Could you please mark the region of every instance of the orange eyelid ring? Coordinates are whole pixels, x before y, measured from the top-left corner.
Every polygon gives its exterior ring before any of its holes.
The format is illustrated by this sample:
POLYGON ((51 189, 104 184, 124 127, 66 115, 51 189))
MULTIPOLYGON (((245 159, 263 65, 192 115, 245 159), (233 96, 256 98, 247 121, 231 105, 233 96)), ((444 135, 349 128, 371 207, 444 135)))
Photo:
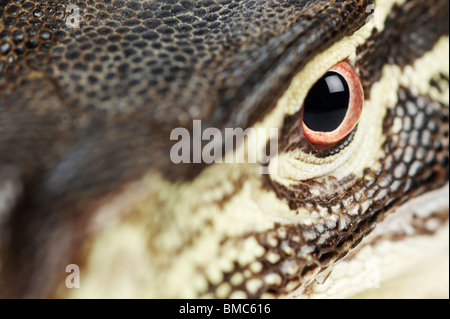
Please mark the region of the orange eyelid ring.
POLYGON ((362 112, 364 97, 362 86, 360 80, 353 67, 345 60, 335 65, 334 67, 329 70, 340 74, 347 82, 349 89, 349 105, 345 116, 338 128, 330 132, 321 132, 312 130, 306 126, 306 125, 302 119, 302 126, 304 134, 310 143, 318 145, 330 145, 335 144, 347 137, 357 124, 362 112))

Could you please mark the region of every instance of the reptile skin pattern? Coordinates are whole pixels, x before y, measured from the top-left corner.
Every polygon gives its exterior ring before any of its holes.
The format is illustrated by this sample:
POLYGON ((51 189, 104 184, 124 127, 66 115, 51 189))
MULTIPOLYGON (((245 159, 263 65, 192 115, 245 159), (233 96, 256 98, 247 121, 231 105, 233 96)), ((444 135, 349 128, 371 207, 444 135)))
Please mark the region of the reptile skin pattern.
MULTIPOLYGON (((312 297, 319 290, 317 278, 332 271, 334 264, 352 259, 368 237, 390 215, 414 199, 446 187, 449 179, 449 141, 448 70, 430 57, 447 45, 449 33, 449 0, 374 1, 362 0, 163 0, 0 0, 0 298, 66 297, 73 293, 64 286, 66 264, 79 264, 85 285, 95 292, 96 274, 103 272, 138 287, 131 296, 164 297, 260 298, 265 297, 312 297), (359 124, 340 144, 324 150, 314 148, 301 133, 301 102, 311 85, 295 90, 295 83, 315 83, 327 69, 347 58, 361 80, 367 113, 359 124), (173 129, 181 127, 193 132, 193 120, 202 120, 202 128, 251 128, 273 123, 279 128, 277 162, 281 173, 258 174, 259 164, 239 164, 173 163, 168 156, 174 143, 169 137, 173 129), (337 45, 351 40, 356 43, 349 56, 333 60, 341 51, 337 45), (389 8, 379 23, 371 29, 371 8, 389 8), (65 10, 70 5, 76 5, 80 19, 79 27, 68 27, 67 20, 75 12, 65 10), (300 103, 283 103, 293 97, 298 91, 300 103), (122 263, 116 255, 133 256, 122 263), (141 267, 148 277, 139 278, 141 267), (178 281, 182 289, 171 289, 178 281), (114 272, 129 274, 115 277, 114 272), (134 271, 137 277, 127 278, 134 271)), ((414 217, 413 237, 430 238, 448 223, 448 206, 414 217), (427 226, 431 220, 440 225, 432 231, 427 226)), ((400 242, 410 235, 386 232, 378 241, 400 242)), ((80 297, 91 296, 89 291, 80 291, 80 297)), ((376 245, 377 239, 366 243, 376 245)))

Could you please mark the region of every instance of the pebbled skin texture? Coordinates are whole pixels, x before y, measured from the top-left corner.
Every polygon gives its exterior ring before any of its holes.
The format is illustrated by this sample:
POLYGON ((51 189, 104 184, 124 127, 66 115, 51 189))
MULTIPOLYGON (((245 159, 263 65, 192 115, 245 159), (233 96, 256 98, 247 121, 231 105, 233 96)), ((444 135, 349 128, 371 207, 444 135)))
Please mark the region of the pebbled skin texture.
MULTIPOLYGON (((276 225, 271 231, 255 235, 257 239, 264 247, 270 247, 268 242, 274 238, 285 243, 299 253, 304 246, 313 247, 313 263, 301 258, 294 254, 287 254, 278 246, 266 250, 266 254, 261 257, 261 261, 266 259, 267 254, 277 254, 282 262, 291 261, 297 265, 301 275, 286 276, 270 289, 283 294, 287 285, 311 274, 315 274, 320 270, 343 258, 367 236, 382 219, 389 210, 426 191, 430 187, 442 187, 448 179, 449 172, 448 163, 448 109, 441 105, 434 103, 424 96, 415 96, 405 88, 400 88, 398 105, 386 115, 383 125, 386 140, 382 146, 386 157, 382 158, 380 168, 376 170, 366 169, 362 177, 349 176, 342 180, 332 179, 326 176, 327 181, 319 178, 290 184, 288 188, 273 181, 268 181, 279 197, 287 200, 292 211, 302 208, 315 212, 327 211, 330 216, 339 212, 339 219, 320 222, 314 226, 276 225), (400 132, 392 133, 392 123, 397 117, 403 121, 403 128, 400 132), (343 186, 347 191, 336 194, 335 190, 343 186), (322 194, 319 198, 312 192, 318 188, 322 194), (343 203, 352 203, 351 208, 343 203)), ((444 216, 444 222, 448 217, 448 212, 444 216)))
MULTIPOLYGON (((310 60, 315 52, 344 36, 350 34, 364 22, 362 2, 345 6, 339 2, 329 8, 327 1, 269 2, 260 5, 250 2, 211 1, 199 2, 176 2, 105 1, 99 4, 93 0, 87 7, 80 1, 80 13, 88 21, 83 29, 72 31, 62 28, 62 6, 53 5, 50 16, 44 14, 31 22, 48 32, 54 29, 48 41, 31 50, 34 54, 16 56, 27 61, 4 66, 3 82, 11 83, 7 88, 13 91, 5 96, 4 105, 10 109, 27 108, 35 117, 43 117, 49 127, 56 122, 62 140, 79 140, 87 130, 90 137, 99 131, 104 124, 114 130, 121 125, 128 129, 129 122, 144 122, 133 126, 146 126, 144 131, 132 135, 144 135, 139 143, 148 143, 145 135, 159 134, 160 126, 168 132, 175 127, 191 125, 193 119, 199 119, 214 127, 249 127, 271 107, 286 87, 290 78, 310 60), (31 70, 42 73, 36 78, 28 79, 31 93, 16 92, 14 82, 31 70), (46 90, 57 94, 43 94, 45 107, 33 105, 37 91, 46 90), (36 87, 34 81, 45 82, 36 87), (46 17, 54 23, 44 23, 46 17), (332 39, 330 29, 336 30, 332 39), (114 121, 114 125, 108 125, 110 119, 114 121), (63 110, 54 113, 54 108, 63 110), (48 54, 47 47, 53 47, 48 54), (320 28, 322 34, 316 32, 320 28)), ((167 163, 162 163, 160 168, 173 179, 185 178, 193 174, 191 166, 164 167, 167 163)), ((38 38, 38 34, 21 42, 13 50, 10 37, 5 35, 3 41, 11 46, 6 57, 13 56, 18 47, 27 47, 27 43, 38 38)), ((145 164, 157 161, 150 153, 140 155, 145 164)), ((55 150, 57 158, 66 150, 62 147, 55 150)), ((5 26, 10 26, 5 16, 5 26)), ((47 2, 43 1, 41 5, 47 7, 47 2)), ((41 126, 37 118, 35 126, 41 126)))
MULTIPOLYGON (((197 218, 197 208, 187 213, 174 211, 171 201, 182 201, 185 188, 202 180, 210 167, 206 163, 174 165, 167 157, 174 142, 169 139, 172 128, 184 127, 192 131, 192 120, 200 119, 205 128, 252 127, 272 112, 292 81, 317 55, 363 27, 370 13, 366 9, 373 1, 330 1, 310 0, 288 1, 124 1, 0 0, 0 187, 12 189, 10 208, 0 209, 0 297, 58 297, 67 294, 61 287, 65 265, 74 262, 87 267, 97 234, 88 230, 100 208, 124 192, 127 185, 157 171, 162 181, 154 187, 176 186, 172 198, 148 196, 143 205, 131 204, 132 212, 127 220, 141 219, 146 226, 149 218, 148 250, 155 254, 155 263, 163 265, 177 263, 177 257, 196 245, 216 222, 214 210, 207 221, 198 219, 199 229, 187 225, 179 233, 181 243, 171 251, 156 246, 171 222, 157 216, 165 214, 176 224, 181 213, 197 218), (79 29, 67 28, 65 6, 73 3, 79 6, 82 23, 79 29), (157 257, 166 254, 171 261, 157 257)), ((382 122, 381 156, 362 170, 340 177, 330 173, 308 179, 283 181, 271 175, 255 175, 250 170, 230 180, 234 190, 212 202, 223 211, 232 200, 244 191, 248 181, 259 180, 261 192, 272 193, 293 217, 300 210, 322 215, 312 224, 275 222, 262 231, 251 229, 240 234, 226 234, 220 238, 217 256, 224 256, 228 246, 253 238, 264 252, 249 263, 227 260, 232 266, 219 269, 221 280, 212 279, 199 261, 195 263, 204 285, 180 297, 202 296, 226 298, 234 295, 255 298, 270 296, 281 297, 307 285, 317 275, 348 255, 387 215, 410 199, 449 184, 448 104, 400 85, 396 106, 387 109, 382 122), (245 274, 245 280, 232 279, 235 274, 245 274), (393 128, 400 120, 402 129, 393 128)), ((425 55, 448 31, 448 1, 436 0, 431 7, 429 1, 416 0, 393 6, 382 31, 373 30, 370 37, 358 47, 352 62, 360 75, 367 101, 371 99, 371 89, 382 77, 383 65, 397 65, 403 70, 425 55)), ((337 148, 324 152, 316 150, 302 137, 298 138, 298 112, 284 117, 278 149, 281 154, 299 150, 321 159, 338 156, 353 143, 353 134, 337 148)), ((430 86, 444 92, 448 85, 448 75, 442 73, 429 80, 430 86)), ((444 224, 448 218, 448 209, 439 218, 444 224)), ((194 188, 208 194, 208 186, 194 188)))

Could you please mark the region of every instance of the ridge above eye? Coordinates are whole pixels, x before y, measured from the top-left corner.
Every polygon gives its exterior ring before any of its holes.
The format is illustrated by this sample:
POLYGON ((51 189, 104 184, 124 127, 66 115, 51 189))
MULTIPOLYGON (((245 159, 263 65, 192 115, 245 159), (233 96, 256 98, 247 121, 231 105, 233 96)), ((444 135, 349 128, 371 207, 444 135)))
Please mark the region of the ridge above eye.
POLYGON ((328 71, 322 78, 318 80, 310 90, 304 102, 302 114, 302 126, 304 134, 310 143, 318 145, 333 145, 345 139, 355 127, 358 122, 362 112, 364 97, 362 86, 359 78, 352 66, 346 61, 341 61, 328 71))

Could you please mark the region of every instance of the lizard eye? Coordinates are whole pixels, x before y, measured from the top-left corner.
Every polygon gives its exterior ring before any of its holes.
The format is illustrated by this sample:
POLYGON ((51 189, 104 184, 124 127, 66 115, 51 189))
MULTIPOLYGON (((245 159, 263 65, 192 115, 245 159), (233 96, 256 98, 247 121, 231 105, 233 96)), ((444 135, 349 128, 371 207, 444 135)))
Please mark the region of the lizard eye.
POLYGON ((361 115, 364 98, 362 87, 358 76, 352 66, 347 61, 342 61, 329 70, 310 90, 304 102, 302 120, 302 126, 305 136, 310 143, 321 146, 333 145, 341 141, 350 134, 357 124, 361 115))

